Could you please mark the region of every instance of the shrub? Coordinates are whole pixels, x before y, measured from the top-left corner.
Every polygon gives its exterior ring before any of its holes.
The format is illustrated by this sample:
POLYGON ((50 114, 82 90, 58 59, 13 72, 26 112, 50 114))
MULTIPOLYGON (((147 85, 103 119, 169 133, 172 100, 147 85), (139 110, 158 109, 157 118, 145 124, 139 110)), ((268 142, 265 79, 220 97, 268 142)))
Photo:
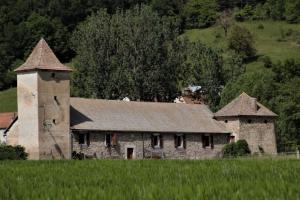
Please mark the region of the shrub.
POLYGON ((16 155, 16 160, 25 160, 27 159, 29 154, 25 152, 25 147, 24 147, 20 145, 16 145, 18 146, 14 146, 14 148, 16 155))
POLYGON ((239 156, 243 156, 243 155, 251 153, 250 149, 249 148, 248 144, 246 140, 242 139, 243 140, 238 140, 235 145, 237 146, 235 147, 237 152, 238 157, 239 156))
POLYGON ((222 148, 222 153, 223 157, 227 157, 231 156, 234 157, 239 156, 243 156, 243 155, 251 153, 250 148, 249 150, 248 144, 246 140, 238 140, 235 144, 234 142, 226 145, 222 148))
POLYGON ((10 145, 1 145, 0 148, 0 160, 15 160, 16 156, 16 153, 14 147, 10 145))
POLYGON ((262 61, 265 67, 268 68, 272 67, 272 62, 270 57, 268 56, 264 56, 258 59, 261 61, 262 61))
POLYGON ((258 26, 258 29, 264 29, 264 25, 260 23, 258 26))
POLYGON ((15 146, 7 145, 0 145, 0 160, 26 160, 28 156, 28 153, 25 152, 25 148, 19 145, 15 146))

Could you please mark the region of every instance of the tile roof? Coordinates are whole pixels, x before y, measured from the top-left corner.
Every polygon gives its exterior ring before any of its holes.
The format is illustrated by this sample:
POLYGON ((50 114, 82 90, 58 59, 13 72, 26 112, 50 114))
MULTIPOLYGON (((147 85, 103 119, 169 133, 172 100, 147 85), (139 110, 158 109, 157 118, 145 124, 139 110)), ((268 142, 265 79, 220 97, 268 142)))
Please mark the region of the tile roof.
POLYGON ((13 119, 17 116, 17 112, 8 112, 6 113, 0 113, 0 129, 5 129, 11 124, 12 120, 13 119))
POLYGON ((74 98, 70 98, 70 105, 71 129, 76 130, 90 130, 138 132, 157 132, 206 133, 230 133, 227 129, 217 121, 213 119, 213 113, 204 105, 194 105, 170 103, 138 102, 115 101, 94 99, 74 98))
POLYGON ((73 71, 70 68, 62 64, 55 55, 51 49, 48 45, 46 41, 42 38, 32 52, 24 64, 19 67, 14 71, 16 72, 30 70, 39 69, 46 70, 50 70, 69 71, 73 71))
POLYGON ((277 115, 268 109, 258 102, 257 103, 257 111, 254 110, 251 105, 251 100, 252 98, 244 92, 235 99, 220 110, 214 114, 215 117, 228 116, 263 116, 276 117, 277 115))

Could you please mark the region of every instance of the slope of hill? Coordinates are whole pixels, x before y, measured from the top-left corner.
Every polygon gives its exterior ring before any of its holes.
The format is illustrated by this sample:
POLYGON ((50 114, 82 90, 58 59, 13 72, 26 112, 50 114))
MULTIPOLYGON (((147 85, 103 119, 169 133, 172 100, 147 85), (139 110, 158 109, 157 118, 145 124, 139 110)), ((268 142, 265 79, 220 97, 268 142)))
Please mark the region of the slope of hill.
POLYGON ((7 112, 16 112, 17 110, 17 88, 12 88, 5 91, 1 91, 0 94, 0 113, 7 112))
MULTIPOLYGON (((254 33, 256 37, 257 58, 250 62, 246 63, 247 69, 247 73, 263 67, 263 62, 258 59, 263 56, 269 56, 274 64, 275 63, 280 60, 282 61, 288 58, 293 58, 296 60, 300 61, 300 57, 298 56, 300 53, 300 26, 296 24, 289 24, 283 20, 282 22, 276 21, 249 21, 236 24, 240 26, 244 26, 254 33), (260 29, 258 28, 260 24, 264 27, 260 29)), ((215 27, 212 27, 207 29, 200 29, 188 30, 182 35, 189 37, 193 41, 199 39, 204 43, 210 46, 214 46, 219 47, 225 50, 226 48, 226 39, 224 36, 224 31, 215 27)), ((229 35, 231 30, 229 28, 229 35)))

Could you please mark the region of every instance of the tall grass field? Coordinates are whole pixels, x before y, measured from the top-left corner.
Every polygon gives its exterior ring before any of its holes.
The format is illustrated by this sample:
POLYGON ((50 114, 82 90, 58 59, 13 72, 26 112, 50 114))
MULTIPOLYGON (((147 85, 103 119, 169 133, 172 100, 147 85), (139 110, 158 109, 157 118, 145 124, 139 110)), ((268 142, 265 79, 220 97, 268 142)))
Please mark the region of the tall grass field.
POLYGON ((229 160, 226 159, 222 160, 135 160, 131 161, 121 160, 86 160, 82 161, 66 160, 24 161, 8 161, 0 162, 0 199, 84 199, 204 199, 215 200, 225 199, 300 199, 300 174, 300 161, 295 159, 265 159, 261 160, 255 159, 243 159, 229 160))

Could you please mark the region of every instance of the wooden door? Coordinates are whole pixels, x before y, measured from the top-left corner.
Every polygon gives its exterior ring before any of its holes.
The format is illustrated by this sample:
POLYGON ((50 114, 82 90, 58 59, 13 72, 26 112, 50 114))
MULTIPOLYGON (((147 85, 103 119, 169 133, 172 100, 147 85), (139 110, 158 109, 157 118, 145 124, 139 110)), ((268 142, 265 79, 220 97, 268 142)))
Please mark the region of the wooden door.
POLYGON ((127 148, 127 159, 133 159, 133 148, 127 148))

